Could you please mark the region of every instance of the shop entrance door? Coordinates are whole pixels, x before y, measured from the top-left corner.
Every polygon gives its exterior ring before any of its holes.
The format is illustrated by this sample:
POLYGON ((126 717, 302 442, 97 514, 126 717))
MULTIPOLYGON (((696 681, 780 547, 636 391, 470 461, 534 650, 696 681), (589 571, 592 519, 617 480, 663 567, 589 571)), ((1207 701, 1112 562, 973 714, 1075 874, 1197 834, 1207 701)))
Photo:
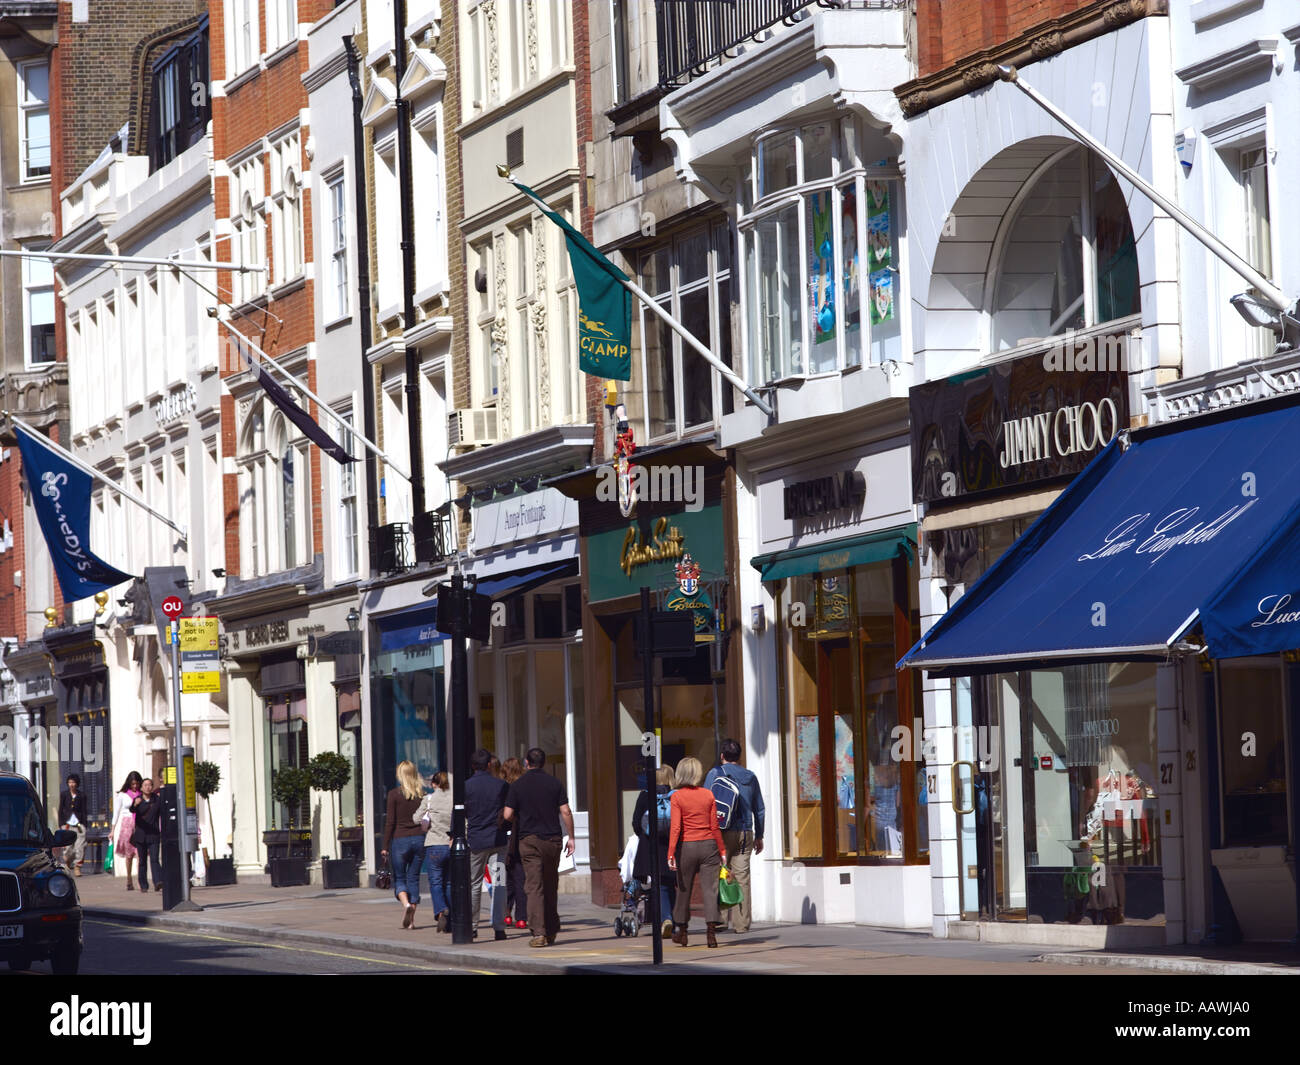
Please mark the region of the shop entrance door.
MULTIPOLYGON (((834 726, 820 728, 819 745, 822 796, 832 796, 837 811, 834 820, 823 818, 822 854, 828 857, 858 854, 862 845, 873 845, 863 834, 870 830, 857 819, 853 742, 856 718, 853 647, 849 638, 822 640, 818 645, 818 692, 820 721, 824 723, 834 721, 834 726)), ((882 851, 887 845, 882 827, 879 842, 882 851)), ((889 825, 895 823, 891 814, 889 825)))
POLYGON ((972 752, 977 769, 972 799, 978 870, 978 905, 981 919, 1026 921, 1027 905, 1024 832, 1026 796, 1021 730, 1021 675, 1003 674, 974 681, 972 752))

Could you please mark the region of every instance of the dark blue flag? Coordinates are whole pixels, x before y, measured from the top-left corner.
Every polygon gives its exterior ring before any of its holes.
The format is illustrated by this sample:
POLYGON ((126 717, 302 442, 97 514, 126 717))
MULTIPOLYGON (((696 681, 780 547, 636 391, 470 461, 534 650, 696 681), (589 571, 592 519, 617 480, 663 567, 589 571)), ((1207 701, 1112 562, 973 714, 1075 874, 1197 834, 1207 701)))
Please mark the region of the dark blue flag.
MULTIPOLYGON (((324 452, 341 464, 354 463, 355 459, 341 444, 337 442, 304 410, 296 404, 286 389, 273 378, 265 367, 255 362, 247 344, 242 344, 240 348, 248 368, 256 374, 258 382, 272 402, 314 443, 324 452)), ((237 341, 243 338, 232 329, 237 341)))
POLYGON ((89 526, 92 477, 49 448, 43 439, 15 426, 23 466, 40 526, 48 547, 64 600, 69 602, 83 599, 133 578, 105 563, 90 551, 89 526))

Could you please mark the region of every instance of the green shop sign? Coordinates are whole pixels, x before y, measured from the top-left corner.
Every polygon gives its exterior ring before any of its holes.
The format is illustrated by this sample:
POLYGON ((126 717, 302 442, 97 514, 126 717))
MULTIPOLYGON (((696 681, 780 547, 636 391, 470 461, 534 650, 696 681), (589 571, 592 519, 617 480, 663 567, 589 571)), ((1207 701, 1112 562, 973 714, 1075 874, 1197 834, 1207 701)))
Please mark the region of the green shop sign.
POLYGON ((658 591, 676 582, 675 567, 685 555, 690 555, 701 571, 723 576, 726 566, 721 504, 712 504, 694 512, 632 519, 623 527, 589 536, 587 543, 588 601, 598 602, 637 594, 643 585, 658 591))

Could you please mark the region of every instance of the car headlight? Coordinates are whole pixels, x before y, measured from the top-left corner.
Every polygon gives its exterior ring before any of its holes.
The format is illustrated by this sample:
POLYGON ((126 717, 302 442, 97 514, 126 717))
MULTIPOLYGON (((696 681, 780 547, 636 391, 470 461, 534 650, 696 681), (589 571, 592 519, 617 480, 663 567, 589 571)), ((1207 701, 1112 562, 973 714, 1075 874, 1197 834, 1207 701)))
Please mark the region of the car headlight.
POLYGON ((46 886, 48 893, 56 898, 65 898, 72 893, 74 886, 71 879, 62 874, 55 874, 49 878, 46 886))

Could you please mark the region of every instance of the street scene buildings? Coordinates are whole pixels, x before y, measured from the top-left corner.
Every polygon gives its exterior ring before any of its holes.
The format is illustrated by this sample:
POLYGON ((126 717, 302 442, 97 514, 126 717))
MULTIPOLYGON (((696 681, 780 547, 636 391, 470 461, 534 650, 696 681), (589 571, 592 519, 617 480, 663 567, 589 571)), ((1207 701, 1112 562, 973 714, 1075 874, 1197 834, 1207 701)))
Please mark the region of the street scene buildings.
POLYGON ((31 777, 49 806, 76 771, 91 802, 87 866, 102 865, 115 793, 131 770, 162 777, 176 758, 173 729, 221 781, 197 806, 205 866, 244 885, 367 884, 383 867, 385 799, 404 760, 426 783, 480 746, 504 760, 540 746, 574 813, 575 863, 561 890, 615 908, 647 762, 718 764, 723 740, 736 739, 766 801, 763 849, 750 858, 753 920, 924 931, 936 938, 1094 948, 1288 941, 1297 934, 1300 737, 1292 707, 1299 680, 1290 433, 1300 415, 1300 272, 1284 236, 1300 229, 1293 150, 1300 150, 1300 15, 1287 0, 853 0, 738 4, 665 0, 228 0, 156 5, 0 3, 0 245, 0 264, 4 410, 94 471, 88 548, 127 579, 65 603, 9 424, 0 455, 0 766, 31 777), (586 372, 591 321, 562 223, 573 227, 632 283, 627 376, 586 372), (164 598, 219 622, 218 690, 175 696, 164 598), (448 606, 453 575, 490 599, 490 625, 468 644, 466 724, 457 726, 448 606), (694 645, 652 664, 638 641, 644 588, 653 609, 692 618, 694 645), (342 755, 351 772, 340 791, 281 787, 322 753, 342 755), (57 727, 101 730, 90 745, 32 743, 57 727))

